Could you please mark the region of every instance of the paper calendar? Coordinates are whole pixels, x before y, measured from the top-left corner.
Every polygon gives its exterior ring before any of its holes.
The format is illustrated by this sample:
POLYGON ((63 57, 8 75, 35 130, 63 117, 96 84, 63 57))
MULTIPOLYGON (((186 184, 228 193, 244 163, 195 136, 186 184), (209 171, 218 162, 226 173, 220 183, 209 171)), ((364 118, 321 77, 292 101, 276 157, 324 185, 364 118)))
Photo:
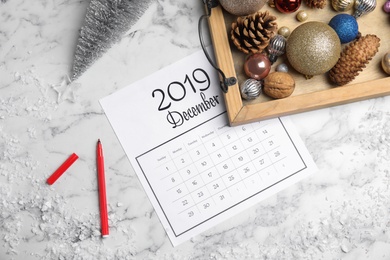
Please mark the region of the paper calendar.
POLYGON ((100 102, 109 120, 163 225, 173 245, 177 245, 210 228, 298 181, 316 171, 316 166, 288 118, 279 118, 233 127, 229 126, 217 75, 204 56, 203 52, 198 52, 178 62, 167 67, 140 81, 130 85, 103 99, 100 102))

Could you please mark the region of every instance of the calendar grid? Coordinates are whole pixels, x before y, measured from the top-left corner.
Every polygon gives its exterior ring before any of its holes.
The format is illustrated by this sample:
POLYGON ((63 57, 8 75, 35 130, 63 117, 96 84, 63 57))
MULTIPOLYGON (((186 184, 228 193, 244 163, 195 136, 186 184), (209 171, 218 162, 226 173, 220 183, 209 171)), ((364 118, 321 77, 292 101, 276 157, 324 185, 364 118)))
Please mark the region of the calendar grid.
POLYGON ((158 153, 160 145, 135 158, 141 169, 176 238, 207 221, 225 212, 239 204, 276 185, 283 180, 306 168, 306 165, 284 127, 283 133, 293 145, 295 156, 301 160, 301 166, 287 176, 280 175, 289 163, 289 155, 285 154, 276 137, 281 133, 276 134, 271 132, 279 130, 266 127, 270 125, 262 122, 234 128, 223 126, 205 134, 198 134, 191 142, 187 142, 179 135, 164 143, 165 145, 172 144, 173 150, 161 157, 161 163, 156 166, 154 171, 146 162, 149 157, 153 158, 158 153), (171 223, 170 218, 176 218, 191 222, 190 227, 171 223), (158 200, 164 193, 166 199, 158 200), (230 203, 224 204, 224 200, 230 203))

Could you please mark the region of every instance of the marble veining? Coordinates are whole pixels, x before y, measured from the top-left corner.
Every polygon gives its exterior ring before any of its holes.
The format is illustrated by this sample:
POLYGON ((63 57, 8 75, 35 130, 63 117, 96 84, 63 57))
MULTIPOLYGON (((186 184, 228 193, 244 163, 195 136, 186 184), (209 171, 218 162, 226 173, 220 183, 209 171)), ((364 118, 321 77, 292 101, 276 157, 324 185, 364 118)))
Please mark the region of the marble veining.
POLYGON ((294 115, 292 119, 319 168, 319 172, 204 233, 177 247, 173 248, 127 158, 98 103, 99 99, 200 49, 197 31, 197 22, 204 9, 200 1, 156 0, 129 32, 75 82, 70 83, 68 79, 72 64, 75 46, 89 1, 69 0, 44 1, 1 0, 0 8, 0 259, 390 259, 390 174, 389 170, 390 150, 390 97, 385 97, 294 115), (101 240, 100 232, 94 147, 98 138, 102 140, 106 155, 108 204, 111 237, 101 240), (81 157, 53 187, 45 184, 46 178, 74 151, 81 157))

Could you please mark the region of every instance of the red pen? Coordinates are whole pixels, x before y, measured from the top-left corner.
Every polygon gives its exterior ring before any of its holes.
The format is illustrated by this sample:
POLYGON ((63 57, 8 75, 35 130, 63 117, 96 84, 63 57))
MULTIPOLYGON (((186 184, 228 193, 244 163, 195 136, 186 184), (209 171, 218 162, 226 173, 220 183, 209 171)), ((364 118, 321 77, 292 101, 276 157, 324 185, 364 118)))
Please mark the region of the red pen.
POLYGON ((47 180, 47 184, 52 185, 74 162, 78 159, 78 156, 74 153, 55 171, 47 180))
POLYGON ((108 214, 107 208, 106 189, 105 181, 104 162, 103 152, 101 143, 99 138, 97 145, 97 171, 98 177, 99 199, 100 210, 101 228, 101 233, 103 238, 109 236, 108 214))

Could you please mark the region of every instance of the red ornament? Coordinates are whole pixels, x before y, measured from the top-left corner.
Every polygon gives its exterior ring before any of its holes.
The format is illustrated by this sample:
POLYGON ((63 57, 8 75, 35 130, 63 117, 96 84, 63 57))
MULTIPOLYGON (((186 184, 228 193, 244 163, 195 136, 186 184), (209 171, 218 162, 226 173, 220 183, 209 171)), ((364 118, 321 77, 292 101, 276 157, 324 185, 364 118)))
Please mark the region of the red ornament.
POLYGON ((267 55, 260 53, 256 53, 247 57, 247 58, 244 64, 244 70, 246 75, 251 78, 258 80, 260 80, 264 78, 269 74, 271 67, 271 63, 267 55))
POLYGON ((292 13, 298 10, 301 4, 301 0, 275 0, 275 6, 280 12, 285 13, 292 13))

